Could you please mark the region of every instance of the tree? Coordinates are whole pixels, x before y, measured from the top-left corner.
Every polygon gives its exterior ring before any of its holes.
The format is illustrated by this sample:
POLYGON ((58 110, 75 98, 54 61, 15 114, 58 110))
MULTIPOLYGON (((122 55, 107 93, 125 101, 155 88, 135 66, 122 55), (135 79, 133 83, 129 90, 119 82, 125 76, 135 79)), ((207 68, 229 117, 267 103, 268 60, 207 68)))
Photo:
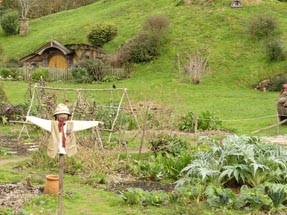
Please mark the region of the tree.
POLYGON ((18 0, 19 6, 20 4, 21 12, 21 17, 22 19, 26 19, 29 12, 35 1, 36 0, 18 0))
POLYGON ((21 35, 25 35, 28 34, 29 30, 29 23, 27 17, 28 14, 33 5, 34 5, 35 1, 36 0, 18 0, 19 5, 21 10, 20 29, 20 33, 21 35))

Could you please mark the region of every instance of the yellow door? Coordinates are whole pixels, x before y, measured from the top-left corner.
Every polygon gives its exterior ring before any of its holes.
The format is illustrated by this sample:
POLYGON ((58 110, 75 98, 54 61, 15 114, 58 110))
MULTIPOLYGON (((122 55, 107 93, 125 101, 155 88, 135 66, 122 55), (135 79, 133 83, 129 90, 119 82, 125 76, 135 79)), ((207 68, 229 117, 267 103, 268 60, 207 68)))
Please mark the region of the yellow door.
POLYGON ((51 57, 49 61, 49 68, 54 68, 67 69, 68 67, 67 61, 65 57, 61 55, 55 55, 51 57))

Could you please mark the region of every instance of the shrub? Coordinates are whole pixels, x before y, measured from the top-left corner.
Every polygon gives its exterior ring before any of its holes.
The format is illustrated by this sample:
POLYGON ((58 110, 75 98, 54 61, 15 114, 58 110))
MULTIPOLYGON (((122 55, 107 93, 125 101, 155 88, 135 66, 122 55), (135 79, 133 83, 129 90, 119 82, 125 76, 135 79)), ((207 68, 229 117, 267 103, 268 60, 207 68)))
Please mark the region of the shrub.
POLYGON ((3 30, 6 34, 7 35, 14 35, 18 34, 19 30, 19 15, 17 11, 10 11, 6 13, 2 16, 1 22, 1 26, 3 30))
POLYGON ((282 88, 283 84, 286 84, 287 82, 287 74, 283 74, 278 76, 273 77, 270 81, 270 84, 269 91, 280 91, 282 88))
POLYGON ((23 66, 22 62, 19 60, 15 58, 12 58, 8 60, 9 61, 5 63, 6 67, 11 68, 18 68, 23 66))
POLYGON ((144 24, 143 29, 141 32, 122 46, 119 52, 121 61, 118 62, 125 62, 127 61, 131 63, 139 63, 150 62, 155 58, 160 55, 160 49, 164 38, 163 35, 167 28, 169 23, 167 16, 155 16, 153 17, 148 17, 144 24))
POLYGON ((75 80, 76 78, 76 81, 84 83, 91 83, 93 79, 89 77, 89 75, 86 69, 85 68, 81 68, 79 65, 75 67, 72 71, 72 75, 75 80))
POLYGON ((95 26, 88 35, 87 37, 90 43, 98 47, 101 47, 106 43, 112 40, 117 34, 117 27, 113 25, 109 24, 99 24, 95 26))
POLYGON ((127 43, 125 47, 129 56, 129 61, 135 63, 140 63, 149 62, 155 58, 156 57, 160 55, 160 39, 157 35, 153 35, 145 33, 141 33, 127 43))
POLYGON ((285 59, 285 54, 283 48, 282 42, 278 39, 274 38, 267 41, 265 47, 266 45, 266 54, 269 61, 281 61, 285 59))
POLYGON ((19 71, 17 69, 11 68, 0 68, 0 75, 2 78, 17 79, 17 78, 19 75, 19 71))
POLYGON ((47 80, 45 81, 49 80, 49 74, 48 69, 44 68, 39 68, 35 69, 32 73, 32 79, 36 81, 40 80, 41 78, 41 77, 45 80, 47 80))
POLYGON ((144 28, 143 26, 144 31, 156 33, 154 34, 162 34, 166 31, 169 24, 169 20, 167 16, 161 15, 159 16, 152 16, 147 18, 144 24, 144 28))
POLYGON ((104 68, 104 64, 105 64, 102 60, 98 59, 89 59, 78 64, 73 71, 73 77, 78 78, 80 78, 80 80, 89 82, 89 83, 93 81, 102 81, 105 76, 104 68))
POLYGON ((277 23, 275 19, 272 16, 268 15, 261 15, 251 20, 250 21, 248 28, 248 29, 252 36, 259 39, 269 36, 272 34, 273 34, 277 27, 277 23))

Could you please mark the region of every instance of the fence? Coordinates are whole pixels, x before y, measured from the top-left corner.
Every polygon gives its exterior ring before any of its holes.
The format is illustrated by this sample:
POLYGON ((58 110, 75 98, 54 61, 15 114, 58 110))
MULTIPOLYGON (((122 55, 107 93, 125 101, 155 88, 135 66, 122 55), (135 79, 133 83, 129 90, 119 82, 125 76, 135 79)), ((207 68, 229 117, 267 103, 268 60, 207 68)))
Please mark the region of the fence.
POLYGON ((71 80, 73 78, 72 75, 72 71, 68 69, 48 69, 49 75, 49 79, 53 81, 66 80, 71 80))
MULTIPOLYGON (((62 80, 64 81, 69 80, 73 80, 72 71, 68 69, 54 69, 50 68, 46 70, 48 70, 49 80, 52 81, 58 81, 62 80)), ((22 67, 24 68, 19 68, 20 74, 22 74, 24 80, 28 80, 32 77, 33 69, 26 67, 22 67)))

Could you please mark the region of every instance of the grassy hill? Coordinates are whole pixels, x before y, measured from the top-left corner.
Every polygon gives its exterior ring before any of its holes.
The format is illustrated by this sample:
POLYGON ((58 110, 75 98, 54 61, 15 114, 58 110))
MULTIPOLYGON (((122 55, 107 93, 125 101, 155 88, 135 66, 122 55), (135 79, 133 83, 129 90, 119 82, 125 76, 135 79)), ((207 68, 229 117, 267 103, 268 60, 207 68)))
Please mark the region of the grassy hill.
MULTIPOLYGON (((251 86, 266 78, 286 71, 286 62, 274 63, 269 63, 266 58, 262 42, 254 40, 247 31, 248 24, 252 18, 262 14, 270 14, 278 21, 282 39, 286 41, 287 31, 286 18, 287 4, 279 1, 265 1, 245 4, 241 9, 230 9, 230 1, 220 0, 213 4, 186 6, 176 6, 176 0, 144 0, 140 1, 118 0, 102 0, 96 3, 77 9, 58 13, 30 21, 30 33, 26 36, 6 36, 0 30, 0 43, 3 48, 5 58, 20 58, 34 51, 52 39, 56 39, 65 44, 87 42, 86 35, 96 23, 108 22, 118 25, 118 36, 112 41, 105 45, 104 49, 111 53, 117 50, 121 44, 139 32, 145 19, 153 15, 167 15, 170 20, 170 26, 167 38, 167 43, 162 50, 162 54, 157 60, 148 64, 136 65, 134 73, 130 79, 116 83, 120 87, 127 87, 134 102, 145 100, 153 100, 171 107, 179 114, 183 114, 190 110, 199 113, 203 111, 214 111, 221 119, 225 120, 226 127, 233 129, 239 133, 248 133, 276 122, 276 100, 279 93, 264 93, 253 90, 251 86), (207 49, 209 61, 209 69, 201 84, 195 85, 180 81, 177 66, 177 54, 184 56, 193 51, 207 49)), ((13 103, 17 102, 13 96, 8 93, 8 97, 13 103)), ((107 87, 111 84, 103 84, 95 87, 107 87)), ((6 90, 9 84, 4 83, 6 90)))

